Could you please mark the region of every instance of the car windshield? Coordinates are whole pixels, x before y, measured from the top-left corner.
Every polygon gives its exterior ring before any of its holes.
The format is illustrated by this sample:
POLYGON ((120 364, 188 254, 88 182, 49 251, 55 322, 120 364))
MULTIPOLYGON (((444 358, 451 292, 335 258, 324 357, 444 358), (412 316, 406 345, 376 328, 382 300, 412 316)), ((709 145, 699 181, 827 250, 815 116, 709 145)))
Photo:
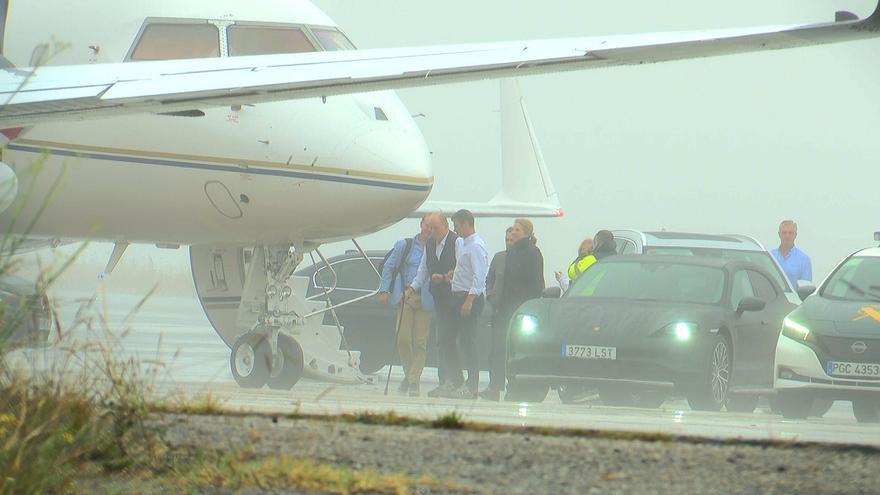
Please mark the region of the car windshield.
POLYGON ((830 299, 858 301, 880 302, 880 257, 852 257, 840 266, 831 276, 821 292, 822 296, 830 299))
POLYGON ((626 262, 598 263, 587 270, 567 293, 566 297, 609 297, 639 300, 709 304, 717 304, 721 302, 724 286, 724 272, 717 268, 680 263, 633 261, 626 262))
POLYGON ((766 270, 785 292, 792 292, 783 275, 769 253, 765 251, 751 251, 709 248, 654 246, 646 246, 644 249, 645 254, 658 255, 696 256, 729 259, 732 260, 744 260, 755 264, 766 270))

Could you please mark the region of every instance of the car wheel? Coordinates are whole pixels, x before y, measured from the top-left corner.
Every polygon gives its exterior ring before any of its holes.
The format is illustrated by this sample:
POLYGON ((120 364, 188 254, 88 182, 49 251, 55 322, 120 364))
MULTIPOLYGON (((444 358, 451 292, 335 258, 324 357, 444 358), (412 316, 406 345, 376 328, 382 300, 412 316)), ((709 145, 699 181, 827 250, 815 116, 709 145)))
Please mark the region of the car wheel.
POLYGON ((813 398, 811 394, 802 391, 790 390, 780 390, 777 396, 777 405, 783 417, 787 419, 804 419, 809 416, 813 402, 813 398))
POLYGON ((284 334, 278 334, 278 351, 273 358, 268 379, 267 384, 270 389, 281 390, 290 390, 299 380, 303 374, 303 354, 302 349, 296 340, 289 336, 284 334))
POLYGON ((269 345, 264 336, 253 333, 247 333, 237 338, 233 346, 230 358, 230 366, 233 377, 240 387, 247 388, 259 388, 266 384, 269 374, 271 357, 269 345))
POLYGON ((725 406, 726 410, 730 412, 751 413, 755 410, 758 402, 758 396, 751 394, 730 394, 727 402, 725 406))
POLYGON ((557 393, 560 399, 563 404, 574 404, 583 403, 591 394, 593 390, 588 390, 584 385, 560 385, 557 389, 557 393))
POLYGON ((619 386, 607 385, 599 388, 599 394, 603 404, 611 406, 651 408, 658 408, 666 399, 666 393, 655 391, 634 390, 625 386, 619 386))
POLYGON ((545 383, 524 382, 518 382, 512 379, 508 379, 508 384, 507 391, 504 398, 505 402, 523 402, 536 403, 541 402, 545 399, 549 389, 549 385, 545 383))
POLYGON ((834 401, 830 399, 814 399, 808 416, 811 417, 821 418, 828 412, 833 405, 834 401))
POLYGON ((709 347, 710 351, 698 382, 692 386, 686 396, 690 407, 695 410, 718 411, 724 406, 728 399, 728 388, 732 372, 732 356, 730 346, 727 340, 721 336, 715 335, 709 347))
POLYGON ((852 403, 854 416, 859 423, 875 423, 880 422, 880 400, 867 398, 855 398, 852 403))
POLYGON ((361 350, 359 368, 362 373, 367 375, 374 374, 383 368, 386 364, 383 359, 380 358, 376 352, 373 351, 361 350))

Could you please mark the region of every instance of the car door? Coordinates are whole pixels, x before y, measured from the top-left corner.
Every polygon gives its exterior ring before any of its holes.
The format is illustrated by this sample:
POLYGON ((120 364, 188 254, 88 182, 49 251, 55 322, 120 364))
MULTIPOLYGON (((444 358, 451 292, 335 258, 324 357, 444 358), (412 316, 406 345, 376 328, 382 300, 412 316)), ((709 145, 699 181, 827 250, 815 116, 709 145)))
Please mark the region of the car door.
POLYGON ((780 287, 763 274, 753 270, 747 270, 755 295, 766 303, 765 309, 757 314, 761 314, 760 330, 755 336, 756 351, 753 357, 756 373, 756 385, 772 386, 773 380, 773 370, 776 347, 783 320, 796 306, 786 298, 780 287))
MULTIPOLYGON (((762 354, 762 333, 764 333, 765 315, 763 311, 750 311, 738 315, 734 313, 730 322, 734 348, 734 375, 731 383, 731 387, 751 386, 755 383, 759 374, 758 363, 762 354)), ((747 297, 757 297, 747 270, 740 269, 735 271, 732 277, 731 298, 731 309, 735 312, 741 300, 747 297)))

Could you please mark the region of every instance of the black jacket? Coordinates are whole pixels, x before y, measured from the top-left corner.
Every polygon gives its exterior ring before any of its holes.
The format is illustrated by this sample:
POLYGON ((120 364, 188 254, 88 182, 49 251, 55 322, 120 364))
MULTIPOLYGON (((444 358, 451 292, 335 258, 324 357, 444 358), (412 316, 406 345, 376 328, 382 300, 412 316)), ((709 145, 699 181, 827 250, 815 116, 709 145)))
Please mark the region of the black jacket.
POLYGON ((524 302, 531 299, 540 298, 545 287, 543 275, 544 268, 542 254, 535 244, 532 238, 527 238, 519 241, 510 247, 506 255, 502 288, 500 296, 499 311, 511 314, 524 302))

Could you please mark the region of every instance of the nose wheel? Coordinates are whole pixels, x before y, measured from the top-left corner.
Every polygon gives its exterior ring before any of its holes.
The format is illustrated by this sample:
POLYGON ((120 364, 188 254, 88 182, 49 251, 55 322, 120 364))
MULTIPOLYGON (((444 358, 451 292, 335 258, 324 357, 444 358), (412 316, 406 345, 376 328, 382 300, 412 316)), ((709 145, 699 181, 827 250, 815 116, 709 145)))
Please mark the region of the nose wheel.
POLYGON ((230 357, 230 367, 234 379, 242 388, 259 388, 266 384, 269 379, 272 359, 269 344, 264 336, 252 333, 246 333, 238 338, 234 343, 230 357))
POLYGON ((303 365, 304 361, 302 348, 296 340, 284 334, 278 334, 278 349, 272 361, 272 365, 267 384, 270 389, 281 390, 290 390, 299 380, 303 374, 303 365))

